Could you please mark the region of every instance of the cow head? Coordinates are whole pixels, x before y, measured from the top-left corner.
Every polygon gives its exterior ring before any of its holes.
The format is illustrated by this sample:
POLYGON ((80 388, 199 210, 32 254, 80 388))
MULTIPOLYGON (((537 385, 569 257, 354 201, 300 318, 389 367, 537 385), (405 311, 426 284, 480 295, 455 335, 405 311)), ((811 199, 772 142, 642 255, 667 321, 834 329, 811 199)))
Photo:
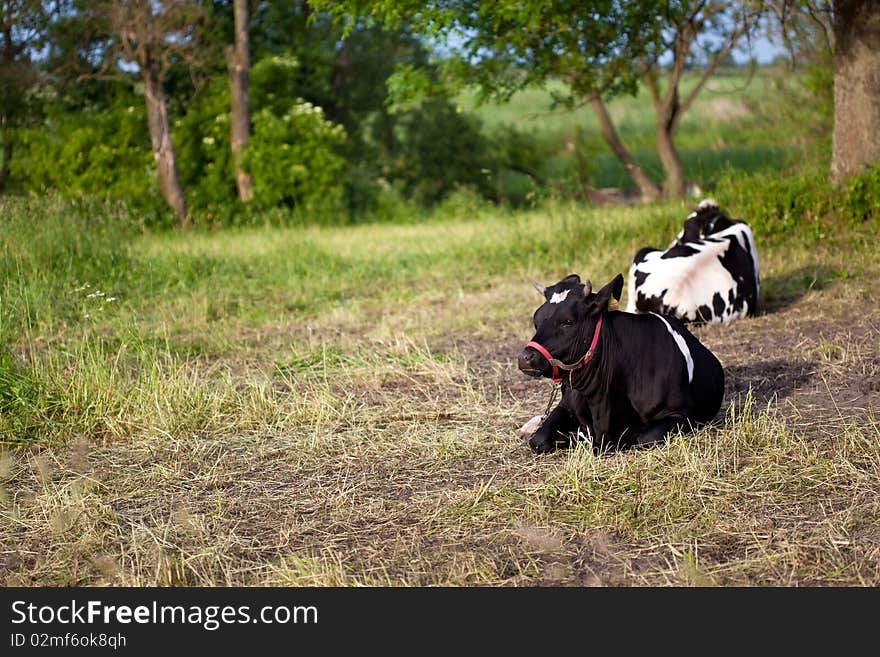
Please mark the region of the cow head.
MULTIPOLYGON (((546 287, 535 284, 546 300, 535 312, 533 319, 536 332, 531 341, 541 345, 556 359, 565 363, 574 363, 583 357, 589 347, 598 319, 607 309, 612 299, 620 300, 624 279, 620 274, 595 294, 589 280, 584 285, 574 273, 554 285, 546 287)), ((535 377, 552 377, 553 368, 544 355, 533 347, 528 346, 518 355, 518 368, 527 375, 535 377)))
POLYGON ((678 239, 678 243, 696 242, 704 239, 708 236, 730 227, 732 223, 721 211, 715 199, 704 199, 697 207, 695 211, 687 217, 681 234, 678 239))

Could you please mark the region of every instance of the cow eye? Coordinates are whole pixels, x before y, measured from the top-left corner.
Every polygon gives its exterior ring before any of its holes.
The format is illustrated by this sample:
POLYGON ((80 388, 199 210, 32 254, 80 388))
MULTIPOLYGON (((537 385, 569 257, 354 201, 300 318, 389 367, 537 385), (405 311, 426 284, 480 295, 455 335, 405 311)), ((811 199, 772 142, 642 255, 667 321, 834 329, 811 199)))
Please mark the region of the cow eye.
POLYGON ((569 319, 564 319, 559 321, 559 325, 564 327, 571 326, 574 324, 573 320, 569 319))

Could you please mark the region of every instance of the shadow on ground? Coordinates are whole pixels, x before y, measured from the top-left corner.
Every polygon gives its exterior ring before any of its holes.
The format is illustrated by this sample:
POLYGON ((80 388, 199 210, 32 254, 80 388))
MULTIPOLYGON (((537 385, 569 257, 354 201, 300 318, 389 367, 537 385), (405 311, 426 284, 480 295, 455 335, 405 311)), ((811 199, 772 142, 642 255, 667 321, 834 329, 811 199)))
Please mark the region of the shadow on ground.
POLYGON ((761 314, 775 313, 795 304, 809 292, 813 290, 822 290, 837 281, 846 277, 846 272, 826 266, 805 266, 792 271, 784 272, 762 277, 761 281, 760 302, 760 310, 761 314))
POLYGON ((807 360, 774 359, 768 361, 725 367, 726 391, 727 397, 732 398, 751 389, 754 400, 762 405, 772 400, 781 400, 791 396, 798 387, 804 386, 812 379, 816 371, 814 362, 807 360))

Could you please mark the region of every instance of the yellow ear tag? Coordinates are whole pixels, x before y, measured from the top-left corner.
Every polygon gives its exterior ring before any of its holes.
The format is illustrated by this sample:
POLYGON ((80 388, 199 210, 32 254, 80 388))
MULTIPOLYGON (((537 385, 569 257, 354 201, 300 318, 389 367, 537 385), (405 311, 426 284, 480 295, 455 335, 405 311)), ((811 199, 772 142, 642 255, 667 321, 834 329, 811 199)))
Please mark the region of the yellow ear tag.
POLYGON ((618 301, 614 298, 612 297, 609 302, 608 306, 608 310, 619 310, 619 305, 618 301))

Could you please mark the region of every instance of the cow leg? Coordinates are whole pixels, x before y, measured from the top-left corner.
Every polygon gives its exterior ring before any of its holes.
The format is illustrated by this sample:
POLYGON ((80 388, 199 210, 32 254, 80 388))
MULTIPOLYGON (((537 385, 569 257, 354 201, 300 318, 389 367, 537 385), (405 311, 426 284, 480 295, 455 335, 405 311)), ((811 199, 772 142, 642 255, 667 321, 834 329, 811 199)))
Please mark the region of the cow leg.
POLYGON ((690 420, 686 417, 667 417, 649 424, 639 436, 637 442, 638 447, 648 447, 660 443, 665 443, 669 435, 680 430, 687 432, 692 431, 692 426, 690 420))
POLYGON ((620 449, 621 445, 621 441, 626 432, 622 435, 615 429, 612 428, 612 410, 610 406, 606 404, 597 407, 593 409, 592 418, 593 440, 592 445, 594 454, 598 456, 620 449))
POLYGON ((551 452, 560 447, 568 447, 570 441, 569 433, 575 431, 579 428, 579 424, 575 416, 561 402, 547 417, 541 427, 532 436, 529 441, 530 448, 535 452, 541 454, 551 452))

